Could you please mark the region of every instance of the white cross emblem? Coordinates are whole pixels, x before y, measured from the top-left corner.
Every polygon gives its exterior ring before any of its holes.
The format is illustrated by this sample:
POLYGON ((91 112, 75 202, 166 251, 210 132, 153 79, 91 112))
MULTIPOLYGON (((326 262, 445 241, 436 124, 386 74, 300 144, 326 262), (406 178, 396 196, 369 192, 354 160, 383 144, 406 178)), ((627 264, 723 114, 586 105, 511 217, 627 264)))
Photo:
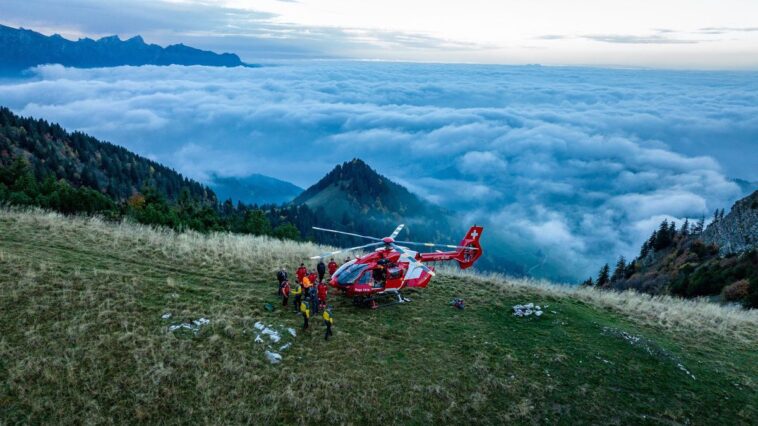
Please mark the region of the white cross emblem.
POLYGON ((478 233, 475 229, 471 234, 471 238, 476 239, 479 234, 478 233))

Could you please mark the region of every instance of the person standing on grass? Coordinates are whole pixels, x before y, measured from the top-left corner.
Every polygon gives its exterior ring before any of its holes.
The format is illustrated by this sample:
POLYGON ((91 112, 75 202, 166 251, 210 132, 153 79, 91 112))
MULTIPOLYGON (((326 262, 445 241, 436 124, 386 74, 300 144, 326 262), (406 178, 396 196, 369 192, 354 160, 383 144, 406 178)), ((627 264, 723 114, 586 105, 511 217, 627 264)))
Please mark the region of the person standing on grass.
POLYGON ((276 277, 277 275, 278 285, 278 295, 281 296, 281 291, 283 282, 287 280, 287 273, 284 267, 282 266, 277 272, 276 277))
POLYGON ((307 297, 307 292, 310 288, 312 286, 312 282, 308 276, 306 276, 301 280, 304 293, 303 298, 307 297))
POLYGON ((309 292, 308 297, 310 301, 311 313, 312 315, 316 315, 318 312, 318 306, 317 289, 316 285, 314 285, 309 288, 309 292))
POLYGON ((318 284, 317 289, 319 305, 319 309, 321 310, 326 308, 327 286, 323 281, 318 284))
POLYGON ((282 298, 282 306, 286 308, 288 301, 290 293, 290 286, 289 281, 285 280, 282 284, 280 289, 280 293, 282 298))
POLYGON ((294 305, 294 310, 296 313, 299 312, 301 301, 303 290, 301 285, 296 283, 295 288, 292 292, 294 296, 294 300, 293 307, 294 305))
POLYGON ((311 284, 315 285, 317 282, 317 277, 318 279, 316 272, 311 271, 308 275, 307 277, 310 281, 311 284))
POLYGON ((334 258, 331 258, 331 259, 327 266, 328 271, 330 275, 330 277, 334 275, 334 274, 338 268, 338 264, 335 262, 334 258))
POLYGON ((325 340, 328 340, 329 337, 332 336, 332 326, 334 322, 332 314, 331 306, 330 308, 325 309, 322 316, 324 321, 324 324, 326 328, 325 335, 325 340))
POLYGON ((307 275, 307 270, 304 264, 305 263, 301 263, 299 267, 296 271, 296 274, 298 282, 302 282, 303 278, 307 275))
POLYGON ((303 316, 303 330, 307 330, 308 329, 310 313, 310 308, 307 301, 303 301, 300 305, 300 311, 303 316))
POLYGON ((324 260, 319 260, 319 262, 317 265, 318 280, 319 282, 323 281, 326 271, 326 264, 322 261, 324 260))
POLYGON ((285 281, 287 280, 288 276, 285 268, 282 266, 277 272, 277 279, 280 285, 285 281))

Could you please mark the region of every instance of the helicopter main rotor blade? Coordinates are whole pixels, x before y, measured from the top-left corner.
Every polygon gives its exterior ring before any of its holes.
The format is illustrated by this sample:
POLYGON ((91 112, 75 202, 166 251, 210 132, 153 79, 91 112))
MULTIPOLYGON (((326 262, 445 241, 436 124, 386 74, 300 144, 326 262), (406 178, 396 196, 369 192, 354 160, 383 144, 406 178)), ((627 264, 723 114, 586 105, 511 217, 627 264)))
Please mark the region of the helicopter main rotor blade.
POLYGON ((382 239, 373 237, 365 236, 357 234, 347 232, 328 229, 317 227, 312 227, 312 229, 322 231, 329 232, 346 235, 367 239, 375 241, 382 241, 382 239))
POLYGON ((344 249, 339 250, 332 252, 326 253, 321 255, 315 256, 309 258, 315 260, 317 259, 321 259, 335 255, 344 252, 352 251, 370 247, 374 246, 378 246, 384 244, 383 242, 375 242, 377 243, 372 243, 360 246, 344 249))
POLYGON ((389 237, 393 239, 397 237, 404 227, 405 226, 404 224, 400 224, 393 232, 389 237))
POLYGON ((392 248, 396 250, 400 253, 406 255, 406 258, 412 263, 423 270, 427 272, 434 277, 435 272, 422 263, 417 260, 407 252, 400 247, 395 244, 390 244, 392 248))
POLYGON ((431 247, 440 247, 456 249, 462 249, 477 250, 477 247, 472 247, 453 245, 445 244, 429 243, 425 243, 405 241, 395 241, 396 243, 403 244, 420 246, 431 247))

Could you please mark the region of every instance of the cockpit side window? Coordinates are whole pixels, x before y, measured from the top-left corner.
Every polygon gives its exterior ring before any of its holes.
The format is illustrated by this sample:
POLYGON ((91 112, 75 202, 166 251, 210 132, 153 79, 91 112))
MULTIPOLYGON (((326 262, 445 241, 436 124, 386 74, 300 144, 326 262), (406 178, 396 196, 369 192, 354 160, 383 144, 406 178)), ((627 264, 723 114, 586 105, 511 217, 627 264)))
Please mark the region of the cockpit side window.
POLYGON ((364 264, 356 264, 358 263, 347 266, 342 272, 338 271, 334 273, 337 277, 337 283, 344 286, 353 284, 360 274, 368 268, 368 265, 364 264))
POLYGON ((343 264, 336 270, 334 274, 335 276, 340 274, 343 271, 356 263, 355 259, 350 261, 343 264))
POLYGON ((365 285, 369 285, 373 283, 371 271, 362 274, 358 282, 358 284, 365 285))

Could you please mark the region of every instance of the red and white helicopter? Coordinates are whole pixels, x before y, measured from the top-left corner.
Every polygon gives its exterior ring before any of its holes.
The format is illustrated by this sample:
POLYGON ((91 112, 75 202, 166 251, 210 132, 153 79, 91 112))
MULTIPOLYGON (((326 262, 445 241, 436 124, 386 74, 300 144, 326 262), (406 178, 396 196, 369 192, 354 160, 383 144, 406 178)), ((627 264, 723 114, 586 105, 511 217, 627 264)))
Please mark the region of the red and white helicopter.
POLYGON ((404 227, 401 223, 390 236, 383 238, 370 237, 342 231, 313 227, 314 230, 336 233, 374 241, 365 245, 335 251, 311 257, 311 260, 329 258, 341 253, 377 247, 373 252, 345 263, 331 276, 329 284, 351 298, 359 305, 369 304, 372 308, 376 307, 376 297, 386 295, 396 295, 401 304, 404 300, 399 291, 405 288, 425 288, 435 274, 434 268, 426 266, 422 262, 457 261, 461 269, 469 268, 483 253, 479 241, 484 227, 472 226, 459 245, 399 241, 395 240, 404 227), (421 253, 409 249, 404 245, 430 247, 440 247, 455 250, 421 253))

